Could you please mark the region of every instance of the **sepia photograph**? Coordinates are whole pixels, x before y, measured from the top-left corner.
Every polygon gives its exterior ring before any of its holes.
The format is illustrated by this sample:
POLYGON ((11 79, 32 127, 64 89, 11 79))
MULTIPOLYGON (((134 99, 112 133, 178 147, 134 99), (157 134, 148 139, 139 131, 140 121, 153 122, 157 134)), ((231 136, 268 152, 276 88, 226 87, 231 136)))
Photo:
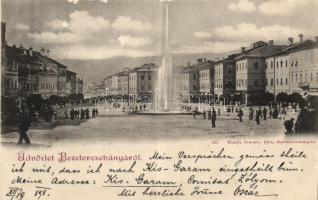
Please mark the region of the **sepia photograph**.
POLYGON ((113 0, 1 0, 1 146, 48 146, 75 142, 100 143, 115 141, 172 141, 197 139, 210 140, 221 138, 294 138, 318 135, 318 2, 314 0, 113 0))

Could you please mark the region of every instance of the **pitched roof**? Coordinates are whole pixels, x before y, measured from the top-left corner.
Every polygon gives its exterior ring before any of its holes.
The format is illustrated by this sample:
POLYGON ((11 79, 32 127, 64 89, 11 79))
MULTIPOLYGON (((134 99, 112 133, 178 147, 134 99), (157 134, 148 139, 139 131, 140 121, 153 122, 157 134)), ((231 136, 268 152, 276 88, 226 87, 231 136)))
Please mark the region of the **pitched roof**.
POLYGON ((242 53, 241 55, 235 58, 235 60, 237 60, 249 57, 250 58, 259 58, 266 57, 273 54, 274 53, 283 49, 287 46, 285 45, 270 45, 268 46, 263 46, 256 48, 253 49, 247 52, 242 53))
POLYGON ((298 42, 288 46, 280 51, 267 56, 268 57, 283 55, 285 55, 292 52, 296 52, 299 51, 313 48, 317 48, 318 46, 318 42, 317 42, 310 40, 306 40, 302 42, 298 42))

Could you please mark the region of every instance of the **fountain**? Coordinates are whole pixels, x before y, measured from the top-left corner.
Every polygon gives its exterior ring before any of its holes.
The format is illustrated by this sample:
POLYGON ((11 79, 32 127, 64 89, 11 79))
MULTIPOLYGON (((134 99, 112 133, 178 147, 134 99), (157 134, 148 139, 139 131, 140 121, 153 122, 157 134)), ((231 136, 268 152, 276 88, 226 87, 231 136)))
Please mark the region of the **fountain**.
POLYGON ((161 65, 158 71, 158 79, 157 83, 154 97, 153 102, 155 109, 152 111, 141 111, 136 114, 151 115, 169 115, 188 114, 192 114, 189 112, 181 111, 177 109, 173 102, 174 90, 173 76, 172 63, 172 58, 171 53, 169 47, 169 8, 168 9, 169 4, 167 0, 161 0, 163 5, 162 10, 163 10, 161 39, 162 40, 161 47, 161 54, 162 58, 161 61, 161 65))
POLYGON ((162 27, 162 36, 161 34, 162 42, 161 50, 162 58, 161 67, 159 68, 158 77, 158 90, 156 90, 155 99, 157 105, 158 111, 167 111, 172 110, 172 100, 173 92, 172 59, 169 49, 169 39, 168 41, 169 33, 169 16, 168 1, 164 1, 163 4, 163 13, 162 22, 163 20, 162 27))

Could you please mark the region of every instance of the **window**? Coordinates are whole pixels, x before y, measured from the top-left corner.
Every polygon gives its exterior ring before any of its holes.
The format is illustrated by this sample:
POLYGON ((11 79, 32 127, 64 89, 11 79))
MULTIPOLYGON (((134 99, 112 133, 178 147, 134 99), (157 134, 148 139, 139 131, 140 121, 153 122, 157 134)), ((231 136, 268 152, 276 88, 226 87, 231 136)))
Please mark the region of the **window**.
POLYGON ((287 86, 288 82, 288 78, 286 78, 285 83, 287 86))
POLYGON ((294 64, 294 63, 292 61, 291 66, 292 68, 294 64))
POLYGON ((295 79, 296 83, 298 80, 298 74, 296 74, 295 79))
POLYGON ((310 82, 314 81, 313 80, 313 74, 311 72, 310 77, 310 82))
POLYGON ((268 62, 266 60, 265 65, 265 69, 269 68, 268 67, 268 62))
POLYGON ((298 65, 298 61, 295 62, 295 67, 299 66, 298 65))
POLYGON ((196 90, 196 85, 193 85, 193 90, 196 90))
POLYGON ((228 74, 231 74, 232 72, 232 70, 230 69, 228 69, 228 74))
POLYGON ((144 86, 141 86, 141 90, 144 90, 145 89, 144 86))
POLYGON ((193 80, 196 80, 196 74, 193 74, 193 80))
POLYGON ((277 62, 276 65, 277 69, 279 66, 279 62, 277 62))
POLYGON ((283 67, 283 61, 281 61, 281 67, 283 67))
POLYGON ((256 71, 259 67, 258 62, 255 62, 254 64, 254 68, 256 71))
POLYGON ((278 86, 279 82, 279 79, 277 78, 276 83, 278 86))
POLYGON ((265 80, 265 86, 268 86, 268 81, 266 77, 265 80))
POLYGON ((274 79, 272 78, 271 78, 271 85, 272 87, 274 83, 274 79))
POLYGON ((280 84, 283 85, 283 79, 281 78, 280 84))
POLYGON ((149 75, 148 78, 148 80, 151 80, 151 75, 149 75))
POLYGON ((145 78, 143 74, 141 77, 141 80, 144 80, 145 78))
POLYGON ((259 86, 259 80, 258 79, 254 79, 254 86, 257 86, 255 87, 259 86))
POLYGON ((274 64, 272 60, 271 62, 271 69, 273 69, 273 64, 274 64))
POLYGON ((293 73, 291 76, 291 81, 293 84, 294 78, 293 73))
POLYGON ((288 61, 286 59, 285 64, 287 68, 288 66, 288 61))
POLYGON ((302 74, 300 74, 300 82, 302 82, 302 74))

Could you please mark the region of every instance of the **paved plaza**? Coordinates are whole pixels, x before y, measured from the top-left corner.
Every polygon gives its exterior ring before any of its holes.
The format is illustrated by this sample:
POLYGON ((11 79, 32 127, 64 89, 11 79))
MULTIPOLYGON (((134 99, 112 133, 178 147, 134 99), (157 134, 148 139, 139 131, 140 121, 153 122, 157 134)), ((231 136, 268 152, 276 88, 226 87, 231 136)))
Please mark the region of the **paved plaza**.
MULTIPOLYGON (((102 112, 97 118, 85 120, 77 120, 63 119, 56 122, 57 126, 53 128, 30 128, 29 133, 31 141, 34 145, 50 145, 77 142, 93 143, 96 142, 105 142, 105 143, 118 141, 167 140, 174 139, 174 141, 183 140, 190 140, 195 138, 204 139, 229 138, 256 138, 277 136, 279 137, 284 135, 283 119, 273 119, 261 120, 261 125, 256 125, 255 120, 249 120, 247 116, 243 116, 243 122, 239 122, 238 118, 235 113, 222 113, 222 115, 217 117, 216 128, 211 128, 211 121, 203 119, 202 115, 197 115, 195 120, 192 115, 163 115, 159 116, 145 115, 133 115, 117 111, 111 111, 109 112, 102 112)), ((9 133, 3 134, 1 139, 3 144, 15 144, 18 139, 18 133, 14 131, 9 133)))

